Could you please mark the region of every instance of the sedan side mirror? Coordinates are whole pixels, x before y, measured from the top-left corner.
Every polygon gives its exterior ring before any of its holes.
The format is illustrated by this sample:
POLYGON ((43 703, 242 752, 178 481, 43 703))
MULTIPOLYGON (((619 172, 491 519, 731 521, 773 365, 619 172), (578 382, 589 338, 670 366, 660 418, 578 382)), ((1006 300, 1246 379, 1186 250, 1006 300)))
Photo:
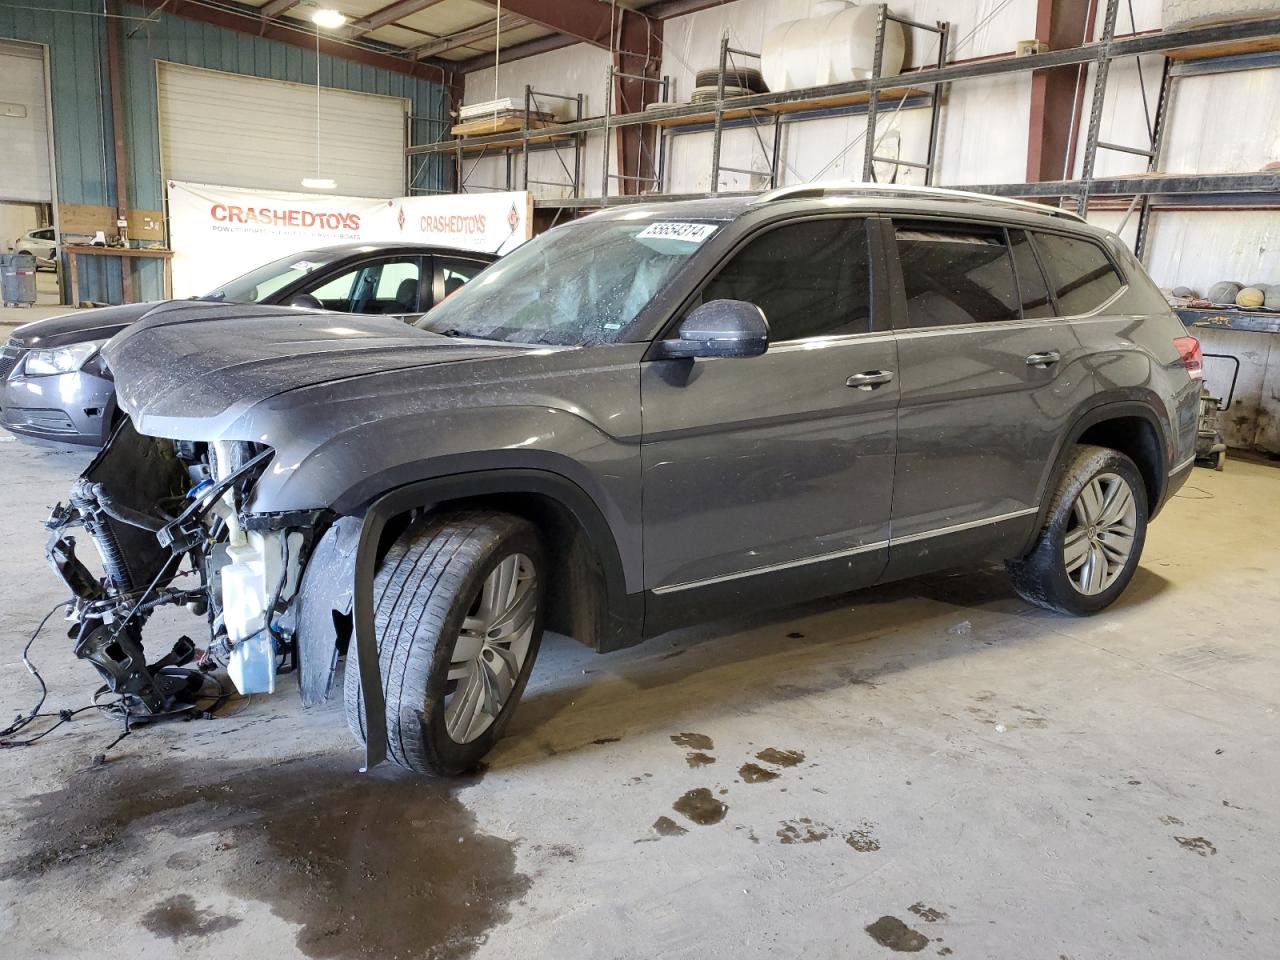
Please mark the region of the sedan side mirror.
POLYGON ((703 303, 688 314, 678 328, 678 338, 659 342, 659 355, 663 358, 741 358, 758 356, 766 352, 768 345, 768 325, 765 315, 759 307, 749 302, 723 299, 703 303))

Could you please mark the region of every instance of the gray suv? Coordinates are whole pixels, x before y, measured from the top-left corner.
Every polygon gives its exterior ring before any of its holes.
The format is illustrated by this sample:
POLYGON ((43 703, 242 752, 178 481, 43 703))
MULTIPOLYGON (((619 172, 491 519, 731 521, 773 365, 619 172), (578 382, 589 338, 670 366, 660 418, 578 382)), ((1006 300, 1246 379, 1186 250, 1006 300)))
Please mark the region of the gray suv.
POLYGON ((1142 268, 1115 237, 1057 209, 946 191, 810 185, 751 197, 617 206, 543 234, 489 269, 411 328, 365 317, 216 304, 168 304, 105 346, 128 419, 51 517, 50 559, 74 592, 75 645, 135 713, 166 713, 197 695, 190 641, 149 663, 141 638, 148 615, 162 603, 184 604, 208 621, 202 663, 220 662, 241 692, 273 692, 280 674, 294 669, 306 704, 327 698, 344 652, 347 719, 373 765, 386 757, 422 773, 455 774, 475 766, 505 727, 527 681, 545 626, 606 652, 718 614, 827 596, 950 567, 1002 560, 1026 600, 1068 614, 1091 614, 1114 602, 1136 571, 1148 523, 1192 470, 1201 354, 1142 268), (98 577, 75 555, 74 528, 92 535, 104 570, 98 577))

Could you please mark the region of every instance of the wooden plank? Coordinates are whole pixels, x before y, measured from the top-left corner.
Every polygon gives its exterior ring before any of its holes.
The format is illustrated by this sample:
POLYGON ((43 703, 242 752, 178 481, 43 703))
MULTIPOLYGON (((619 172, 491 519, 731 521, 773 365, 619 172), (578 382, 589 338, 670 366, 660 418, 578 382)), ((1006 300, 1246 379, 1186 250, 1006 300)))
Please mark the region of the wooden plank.
POLYGON ((92 237, 96 231, 102 230, 108 236, 115 234, 115 208, 106 206, 71 204, 58 204, 58 229, 62 236, 79 236, 92 237))
POLYGON ((165 224, 163 211, 155 210, 131 209, 127 213, 128 225, 128 235, 131 240, 146 241, 161 243, 165 242, 165 224))
MULTIPOLYGON (((752 116, 766 116, 778 113, 792 113, 810 110, 864 104, 869 101, 870 93, 865 92, 792 101, 770 106, 754 108, 734 108, 730 106, 735 98, 726 100, 726 107, 722 115, 726 121, 752 116)), ((911 87, 885 89, 881 93, 881 109, 895 109, 898 101, 907 98, 929 96, 929 90, 911 87)), ((713 106, 705 112, 693 115, 653 120, 655 125, 669 128, 703 124, 715 121, 715 112, 713 106)))
MULTIPOLYGON (((521 137, 514 137, 496 142, 490 141, 476 145, 466 145, 464 137, 463 153, 469 155, 491 151, 498 151, 508 148, 520 147, 523 141, 521 137)), ((557 141, 566 142, 572 142, 573 136, 557 135, 553 133, 544 133, 540 135, 535 135, 531 132, 529 139, 530 143, 557 141)))
POLYGON ((1173 60, 1192 61, 1247 54, 1280 51, 1280 37, 1266 37, 1220 44, 1210 44, 1167 51, 1166 56, 1173 60))
MULTIPOLYGON (((452 126, 450 131, 452 135, 461 137, 470 136, 480 136, 519 131, 525 128, 525 118, 523 112, 502 116, 481 118, 452 126)), ((527 129, 543 129, 557 126, 556 121, 543 119, 536 116, 530 116, 527 129)))
POLYGON ((135 258, 171 259, 173 255, 173 250, 155 247, 145 248, 119 247, 69 244, 64 248, 68 254, 112 257, 135 258))

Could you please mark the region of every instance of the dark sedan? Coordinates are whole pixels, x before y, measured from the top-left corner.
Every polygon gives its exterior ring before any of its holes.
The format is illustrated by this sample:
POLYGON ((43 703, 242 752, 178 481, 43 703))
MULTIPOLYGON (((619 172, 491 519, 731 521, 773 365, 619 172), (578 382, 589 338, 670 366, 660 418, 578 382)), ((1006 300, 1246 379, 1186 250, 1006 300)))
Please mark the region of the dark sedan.
MULTIPOLYGON (((497 259, 494 255, 414 244, 359 243, 297 253, 262 266, 196 299, 230 303, 255 303, 388 316, 412 321, 431 309, 497 259)), ((114 382, 99 353, 107 340, 154 309, 155 302, 94 309, 36 321, 17 328, 0 354, 0 425, 16 434, 53 440, 99 445, 106 441, 118 418, 114 382)))

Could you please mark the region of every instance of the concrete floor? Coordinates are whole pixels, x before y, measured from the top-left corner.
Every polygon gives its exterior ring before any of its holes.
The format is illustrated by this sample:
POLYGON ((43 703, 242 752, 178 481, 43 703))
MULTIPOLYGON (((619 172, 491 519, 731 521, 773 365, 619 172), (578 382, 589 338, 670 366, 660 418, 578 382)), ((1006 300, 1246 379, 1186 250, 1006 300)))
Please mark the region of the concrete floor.
MULTIPOLYGON (((385 769, 363 777, 338 704, 304 714, 291 691, 230 704, 224 717, 140 729, 91 765, 119 731, 108 718, 86 713, 36 746, 0 752, 0 957, 267 957, 876 958, 900 949, 959 958, 1274 958, 1280 938, 1280 713, 1279 470, 1237 460, 1222 474, 1200 469, 1152 529, 1141 571, 1119 605, 1092 620, 1068 620, 1023 606, 995 570, 981 569, 848 596, 843 601, 673 634, 631 651, 600 658, 565 638, 547 638, 523 707, 484 774, 463 783, 437 784, 385 769), (700 826, 672 807, 700 812, 700 826)), ((35 687, 17 659, 26 633, 61 594, 42 560, 40 519, 87 460, 86 453, 8 441, 0 446, 6 509, 0 512, 0 710, 28 709, 35 687)), ((33 647, 55 708, 84 705, 95 681, 55 629, 33 647)))

